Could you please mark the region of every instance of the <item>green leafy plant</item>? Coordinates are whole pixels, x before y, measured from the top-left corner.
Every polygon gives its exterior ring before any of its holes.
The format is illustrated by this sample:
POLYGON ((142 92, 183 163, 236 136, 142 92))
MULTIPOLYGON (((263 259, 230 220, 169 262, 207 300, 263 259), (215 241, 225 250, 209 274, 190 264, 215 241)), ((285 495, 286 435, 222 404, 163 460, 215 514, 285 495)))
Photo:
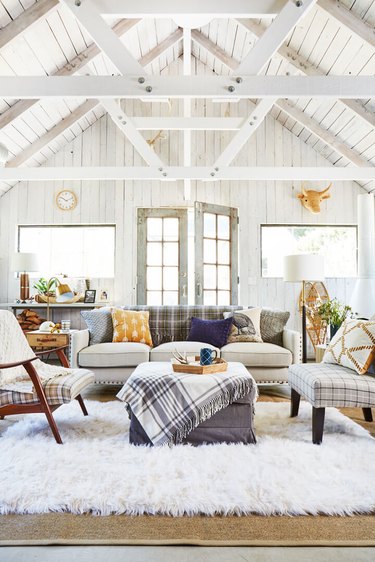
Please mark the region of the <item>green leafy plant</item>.
POLYGON ((353 311, 351 307, 347 305, 342 304, 336 297, 334 299, 326 301, 319 306, 317 311, 320 317, 331 326, 340 327, 341 325, 347 317, 353 317, 353 311))
POLYGON ((37 289, 38 293, 41 294, 48 296, 52 296, 56 295, 54 290, 56 286, 56 278, 52 278, 48 280, 45 278, 41 278, 34 284, 34 288, 37 289))

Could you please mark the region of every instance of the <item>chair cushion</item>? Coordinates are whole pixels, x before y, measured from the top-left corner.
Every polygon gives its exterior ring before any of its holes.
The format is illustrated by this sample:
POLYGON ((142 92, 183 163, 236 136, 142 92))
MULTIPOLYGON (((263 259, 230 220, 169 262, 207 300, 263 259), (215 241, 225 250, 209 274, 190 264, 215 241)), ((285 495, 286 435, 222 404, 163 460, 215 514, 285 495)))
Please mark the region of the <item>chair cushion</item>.
POLYGON ((227 361, 241 362, 248 367, 288 367, 292 362, 292 355, 290 351, 274 344, 267 343, 245 342, 229 343, 221 348, 221 357, 227 361))
MULTIPOLYGON (((56 405, 70 402, 72 400, 81 393, 81 391, 89 385, 94 382, 95 378, 94 374, 90 371, 86 369, 76 369, 72 374, 65 376, 59 376, 48 380, 42 383, 46 396, 47 400, 50 405, 56 405)), ((28 383, 22 382, 14 384, 14 390, 4 390, 0 389, 0 407, 11 404, 25 404, 38 403, 39 400, 33 388, 32 382, 28 383)))
POLYGON ((80 367, 133 367, 143 362, 149 361, 150 347, 146 344, 131 342, 122 342, 114 343, 105 343, 89 346, 80 351, 78 359, 80 367))
POLYGON ((370 407, 375 406, 375 377, 370 375, 359 375, 352 369, 334 364, 313 363, 311 364, 299 364, 289 367, 288 381, 291 387, 315 407, 370 407))
POLYGON ((170 361, 171 358, 173 358, 173 352, 177 350, 178 352, 183 353, 187 353, 187 355, 200 355, 200 349, 204 347, 212 349, 217 351, 217 356, 220 357, 220 350, 209 344, 201 342, 187 341, 176 341, 162 344, 155 348, 151 350, 150 357, 150 361, 170 361))

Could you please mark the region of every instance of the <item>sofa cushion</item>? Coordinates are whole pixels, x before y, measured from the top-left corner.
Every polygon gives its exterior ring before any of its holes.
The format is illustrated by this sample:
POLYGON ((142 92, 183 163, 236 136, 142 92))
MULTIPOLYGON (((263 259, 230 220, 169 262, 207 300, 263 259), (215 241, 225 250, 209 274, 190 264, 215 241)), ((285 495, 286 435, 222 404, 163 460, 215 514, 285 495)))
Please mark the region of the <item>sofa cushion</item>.
POLYGON ((260 317, 260 329, 262 340, 265 342, 274 344, 280 346, 283 344, 283 330, 290 317, 290 312, 279 310, 274 310, 266 308, 263 308, 260 317))
POLYGON ((129 342, 121 342, 117 343, 106 343, 98 344, 87 347, 80 351, 78 359, 80 367, 134 367, 143 362, 149 362, 150 347, 146 344, 129 342))
POLYGON ((221 357, 227 361, 234 361, 243 363, 246 367, 288 367, 292 362, 292 355, 290 351, 282 347, 268 343, 244 342, 240 342, 238 343, 231 343, 221 348, 221 357))
POLYGON ((115 308, 112 310, 113 332, 113 342, 120 343, 127 342, 142 343, 151 346, 153 345, 149 325, 149 311, 144 311, 124 310, 120 308, 115 308))
POLYGON ((229 312, 224 313, 224 318, 233 317, 233 322, 227 343, 244 342, 261 342, 263 341, 260 334, 260 324, 261 308, 257 308, 253 308, 237 311, 233 313, 229 312))
POLYGON ((201 341, 216 347, 221 347, 227 343, 230 330, 232 325, 233 317, 230 317, 223 320, 206 320, 195 317, 192 317, 190 332, 188 336, 188 341, 201 341))
POLYGON ((97 309, 81 311, 81 315, 85 322, 89 331, 90 345, 109 342, 112 342, 113 336, 113 328, 111 308, 109 306, 97 309))
POLYGON ((202 342, 184 341, 176 341, 162 344, 157 347, 152 349, 150 355, 150 361, 170 361, 171 358, 173 358, 173 352, 177 350, 178 352, 182 353, 186 353, 191 356, 198 356, 202 347, 210 348, 217 351, 217 356, 220 357, 220 350, 211 345, 202 342))

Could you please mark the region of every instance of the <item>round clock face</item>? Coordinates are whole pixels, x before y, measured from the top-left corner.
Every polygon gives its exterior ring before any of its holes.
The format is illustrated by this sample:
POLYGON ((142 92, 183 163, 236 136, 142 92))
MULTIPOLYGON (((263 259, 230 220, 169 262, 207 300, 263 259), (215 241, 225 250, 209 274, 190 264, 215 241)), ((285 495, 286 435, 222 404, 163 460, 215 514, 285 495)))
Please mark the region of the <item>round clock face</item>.
POLYGON ((56 202, 59 209, 67 211, 69 210, 73 210, 77 204, 77 198, 75 194, 71 191, 69 190, 64 190, 60 192, 59 192, 56 197, 56 202))

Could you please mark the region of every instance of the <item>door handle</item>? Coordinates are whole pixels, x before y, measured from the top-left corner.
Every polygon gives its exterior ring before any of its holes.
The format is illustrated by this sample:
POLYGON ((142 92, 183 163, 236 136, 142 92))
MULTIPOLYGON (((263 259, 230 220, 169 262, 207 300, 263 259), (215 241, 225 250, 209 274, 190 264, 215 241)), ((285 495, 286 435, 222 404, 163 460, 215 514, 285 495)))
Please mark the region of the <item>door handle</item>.
POLYGON ((182 294, 183 298, 186 298, 187 296, 187 286, 185 283, 182 287, 182 294))
POLYGON ((200 297, 202 296, 202 285, 201 283, 197 283, 197 296, 200 297))

